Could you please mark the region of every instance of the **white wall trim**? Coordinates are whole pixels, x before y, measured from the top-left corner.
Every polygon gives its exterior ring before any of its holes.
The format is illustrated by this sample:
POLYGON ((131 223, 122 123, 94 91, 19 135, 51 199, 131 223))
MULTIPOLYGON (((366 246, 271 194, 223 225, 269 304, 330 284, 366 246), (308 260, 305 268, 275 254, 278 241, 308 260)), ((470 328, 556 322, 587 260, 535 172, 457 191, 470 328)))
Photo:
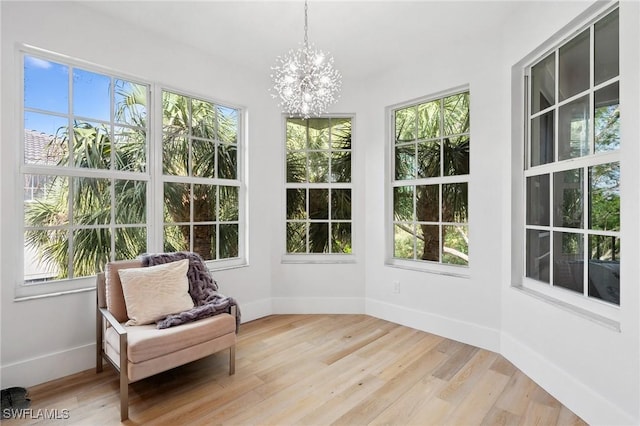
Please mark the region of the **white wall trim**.
POLYGON ((637 424, 632 415, 623 411, 605 397, 583 383, 549 360, 508 333, 503 332, 501 336, 501 354, 525 374, 572 411, 579 414, 588 424, 613 425, 633 425, 637 424))
POLYGON ((365 305, 363 297, 275 297, 272 298, 273 310, 272 314, 365 314, 365 305))
POLYGON ((365 314, 375 317, 437 335, 495 352, 499 352, 500 346, 500 331, 473 323, 410 308, 373 299, 367 297, 365 314))

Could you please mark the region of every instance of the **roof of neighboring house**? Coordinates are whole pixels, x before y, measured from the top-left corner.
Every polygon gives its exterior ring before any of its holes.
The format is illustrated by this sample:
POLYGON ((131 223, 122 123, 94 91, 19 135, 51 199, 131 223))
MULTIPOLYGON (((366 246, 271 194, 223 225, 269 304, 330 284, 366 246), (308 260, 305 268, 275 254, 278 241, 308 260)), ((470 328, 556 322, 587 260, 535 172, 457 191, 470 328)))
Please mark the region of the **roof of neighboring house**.
POLYGON ((59 156, 60 148, 57 144, 51 144, 55 137, 39 131, 25 129, 24 138, 24 162, 30 164, 44 164, 52 162, 52 161, 57 162, 57 157, 59 156))

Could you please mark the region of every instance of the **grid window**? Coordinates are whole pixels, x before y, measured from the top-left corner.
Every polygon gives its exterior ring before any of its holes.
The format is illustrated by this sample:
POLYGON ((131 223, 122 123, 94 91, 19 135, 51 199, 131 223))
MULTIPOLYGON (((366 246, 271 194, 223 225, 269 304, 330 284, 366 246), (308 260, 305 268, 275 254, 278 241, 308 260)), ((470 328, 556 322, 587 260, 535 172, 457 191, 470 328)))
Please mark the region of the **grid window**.
POLYGON ((527 159, 525 167, 525 276, 536 281, 616 305, 620 305, 620 135, 618 13, 616 9, 594 22, 571 39, 553 50, 527 68, 529 99, 526 106, 528 112, 527 159))
POLYGON ((435 262, 442 264, 468 266, 468 196, 470 135, 469 92, 461 92, 402 107, 393 111, 393 127, 394 131, 392 196, 393 202, 393 259, 435 262))
POLYGON ((351 179, 352 157, 352 118, 287 118, 286 125, 286 254, 352 254, 352 188, 351 179))

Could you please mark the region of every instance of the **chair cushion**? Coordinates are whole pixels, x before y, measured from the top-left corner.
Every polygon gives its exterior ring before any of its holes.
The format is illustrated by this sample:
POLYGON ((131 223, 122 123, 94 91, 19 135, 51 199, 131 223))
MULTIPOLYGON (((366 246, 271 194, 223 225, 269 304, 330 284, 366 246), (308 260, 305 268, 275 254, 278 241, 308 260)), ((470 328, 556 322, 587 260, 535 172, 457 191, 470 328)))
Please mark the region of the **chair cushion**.
MULTIPOLYGON (((181 325, 164 329, 157 329, 155 325, 125 326, 127 333, 128 350, 127 357, 130 363, 139 363, 212 340, 224 335, 235 332, 235 318, 228 314, 220 314, 212 317, 181 325)), ((119 347, 119 336, 110 326, 105 333, 105 342, 117 351, 119 347)))
POLYGON ((105 270, 105 288, 106 304, 107 308, 116 319, 120 323, 127 321, 128 317, 124 298, 120 279, 118 271, 125 268, 137 268, 142 267, 141 260, 138 259, 134 260, 123 260, 107 263, 105 270))
POLYGON ((140 325, 149 324, 168 315, 185 311, 193 308, 194 304, 189 292, 189 283, 187 277, 187 272, 189 265, 189 259, 184 259, 177 261, 148 267, 120 269, 119 274, 122 286, 128 317, 127 325, 140 325))

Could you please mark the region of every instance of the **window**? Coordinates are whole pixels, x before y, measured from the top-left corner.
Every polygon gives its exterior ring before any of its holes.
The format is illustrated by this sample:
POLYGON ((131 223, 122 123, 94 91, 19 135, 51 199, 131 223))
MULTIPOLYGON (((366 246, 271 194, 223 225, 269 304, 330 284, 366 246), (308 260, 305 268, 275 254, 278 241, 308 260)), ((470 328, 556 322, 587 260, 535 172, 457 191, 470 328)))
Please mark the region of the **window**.
MULTIPOLYGON (((150 124, 154 111, 149 107, 153 85, 57 59, 53 56, 23 52, 24 94, 23 112, 24 124, 22 173, 24 185, 24 283, 61 282, 95 275, 110 260, 134 258, 145 252, 168 250, 196 250, 207 260, 241 259, 243 248, 240 243, 242 233, 241 212, 242 185, 239 170, 239 110, 164 91, 160 103, 162 131, 154 139, 150 124), (163 220, 164 226, 152 226, 155 217, 163 220), (164 191, 154 191, 156 181, 164 185, 164 191), (160 144, 161 156, 151 155, 160 144)), ((72 289, 84 284, 77 283, 66 287, 72 289)))
POLYGON ((343 255, 352 253, 352 118, 335 117, 331 118, 286 118, 286 254, 330 254, 343 255))
POLYGON ((392 158, 393 171, 392 182, 392 261, 410 261, 427 262, 454 266, 468 266, 468 199, 470 135, 469 91, 452 93, 392 109, 392 127, 393 131, 392 158))
POLYGON ((524 229, 525 261, 524 276, 534 284, 567 290, 585 298, 620 305, 620 135, 618 13, 616 9, 592 23, 572 37, 526 67, 528 98, 526 105, 528 129, 525 147, 526 158, 524 174, 525 192, 525 224, 524 229))

